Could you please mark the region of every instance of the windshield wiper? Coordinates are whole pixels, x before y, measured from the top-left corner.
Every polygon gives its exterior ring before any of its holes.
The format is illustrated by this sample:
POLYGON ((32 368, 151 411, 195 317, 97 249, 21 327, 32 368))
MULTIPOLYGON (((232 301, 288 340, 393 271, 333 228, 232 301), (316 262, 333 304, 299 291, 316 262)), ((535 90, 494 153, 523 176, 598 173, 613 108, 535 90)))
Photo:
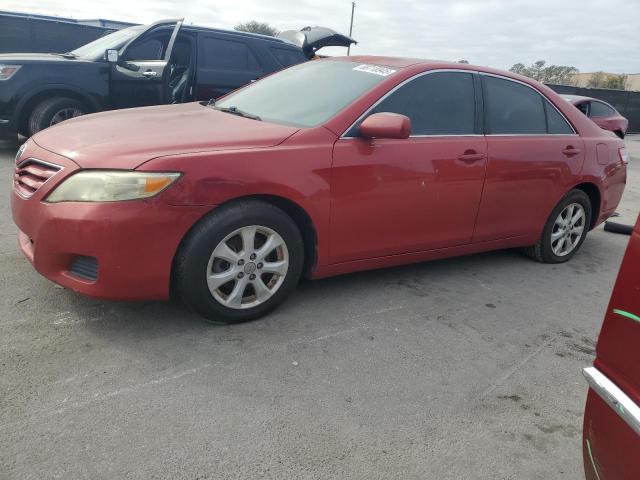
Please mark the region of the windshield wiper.
POLYGON ((255 120, 261 121, 261 118, 257 115, 241 110, 234 106, 226 107, 220 107, 210 103, 209 105, 215 109, 224 112, 229 113, 247 118, 255 120))
POLYGON ((64 53, 60 53, 56 54, 66 58, 77 58, 77 56, 75 53, 71 52, 66 52, 64 53))

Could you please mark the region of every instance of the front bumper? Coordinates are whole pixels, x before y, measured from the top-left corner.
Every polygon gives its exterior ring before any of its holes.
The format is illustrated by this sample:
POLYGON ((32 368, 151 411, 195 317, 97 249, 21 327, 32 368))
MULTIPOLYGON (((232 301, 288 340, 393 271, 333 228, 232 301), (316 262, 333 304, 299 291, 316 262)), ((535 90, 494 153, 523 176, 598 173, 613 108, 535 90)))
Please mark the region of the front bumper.
POLYGON ((104 203, 78 202, 45 203, 46 195, 68 176, 78 170, 78 166, 68 159, 51 153, 30 142, 24 155, 63 167, 29 198, 25 198, 12 189, 11 200, 13 219, 19 230, 19 242, 21 250, 37 271, 47 278, 67 288, 92 297, 117 300, 138 300, 167 299, 169 295, 172 261, 181 241, 193 225, 214 207, 210 206, 170 206, 162 200, 164 192, 150 199, 104 203), (97 274, 94 279, 79 274, 72 266, 85 256, 97 260, 97 274))
POLYGON ((7 139, 15 137, 17 134, 17 130, 10 118, 7 116, 0 115, 0 139, 7 139))
POLYGON ((179 207, 167 205, 158 200, 103 203, 84 203, 76 202, 49 204, 31 199, 25 199, 12 192, 12 210, 14 220, 19 229, 19 241, 21 250, 39 273, 58 284, 82 294, 98 298, 117 300, 139 300, 168 299, 172 262, 180 242, 194 223, 212 207, 179 207), (72 263, 79 257, 94 257, 97 261, 97 278, 93 281, 72 272, 72 263))

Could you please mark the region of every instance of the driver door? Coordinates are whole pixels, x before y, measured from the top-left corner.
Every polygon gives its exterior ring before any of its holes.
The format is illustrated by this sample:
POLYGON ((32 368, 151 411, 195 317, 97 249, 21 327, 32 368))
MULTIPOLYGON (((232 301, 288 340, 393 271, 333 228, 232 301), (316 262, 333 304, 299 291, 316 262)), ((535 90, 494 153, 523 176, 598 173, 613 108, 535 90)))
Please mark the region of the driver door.
POLYGON ((178 33, 184 20, 158 22, 131 41, 120 50, 118 62, 111 64, 110 81, 110 90, 112 108, 127 108, 168 103, 169 99, 168 90, 168 84, 171 71, 169 62, 178 33))

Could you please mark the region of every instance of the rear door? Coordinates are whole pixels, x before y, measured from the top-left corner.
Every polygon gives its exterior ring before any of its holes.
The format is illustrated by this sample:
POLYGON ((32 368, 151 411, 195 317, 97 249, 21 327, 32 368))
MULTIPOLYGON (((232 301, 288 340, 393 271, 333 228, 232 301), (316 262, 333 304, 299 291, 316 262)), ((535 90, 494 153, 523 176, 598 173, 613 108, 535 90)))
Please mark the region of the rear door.
POLYGON ((200 100, 207 100, 211 98, 217 98, 248 83, 259 78, 264 74, 264 69, 259 60, 259 55, 249 39, 217 32, 200 31, 198 35, 198 53, 196 98, 200 100))
POLYGON ((593 367, 584 370, 590 386, 586 408, 583 433, 585 466, 588 479, 637 480, 640 476, 640 274, 640 216, 627 248, 605 316, 596 349, 596 359, 593 367))
POLYGON ((125 108, 160 104, 167 103, 169 99, 167 86, 170 74, 169 60, 171 56, 177 35, 182 25, 182 20, 176 20, 157 23, 126 45, 121 49, 119 62, 111 65, 110 87, 111 103, 114 108, 125 108))
POLYGON ((583 142, 560 112, 536 90, 524 83, 488 74, 481 74, 483 88, 486 136, 488 144, 488 157, 487 174, 473 242, 479 242, 524 236, 538 236, 550 212, 565 193, 582 166, 584 158, 583 142))

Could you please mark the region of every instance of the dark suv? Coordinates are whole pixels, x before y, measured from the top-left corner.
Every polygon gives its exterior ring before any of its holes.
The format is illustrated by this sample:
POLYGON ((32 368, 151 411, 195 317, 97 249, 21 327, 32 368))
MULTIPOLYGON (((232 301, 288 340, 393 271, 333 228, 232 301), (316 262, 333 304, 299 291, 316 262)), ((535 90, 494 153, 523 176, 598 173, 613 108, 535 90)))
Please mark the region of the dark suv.
POLYGON ((139 25, 117 31, 70 52, 59 54, 0 54, 0 137, 15 136, 16 132, 28 136, 61 121, 84 114, 105 110, 170 103, 178 103, 215 98, 265 75, 291 65, 306 61, 318 48, 310 48, 308 40, 312 38, 318 47, 331 45, 348 46, 352 40, 327 29, 308 28, 301 31, 307 42, 297 45, 291 40, 247 33, 183 25, 182 20, 168 20, 149 25, 139 25), (316 34, 330 31, 334 36, 316 34))

